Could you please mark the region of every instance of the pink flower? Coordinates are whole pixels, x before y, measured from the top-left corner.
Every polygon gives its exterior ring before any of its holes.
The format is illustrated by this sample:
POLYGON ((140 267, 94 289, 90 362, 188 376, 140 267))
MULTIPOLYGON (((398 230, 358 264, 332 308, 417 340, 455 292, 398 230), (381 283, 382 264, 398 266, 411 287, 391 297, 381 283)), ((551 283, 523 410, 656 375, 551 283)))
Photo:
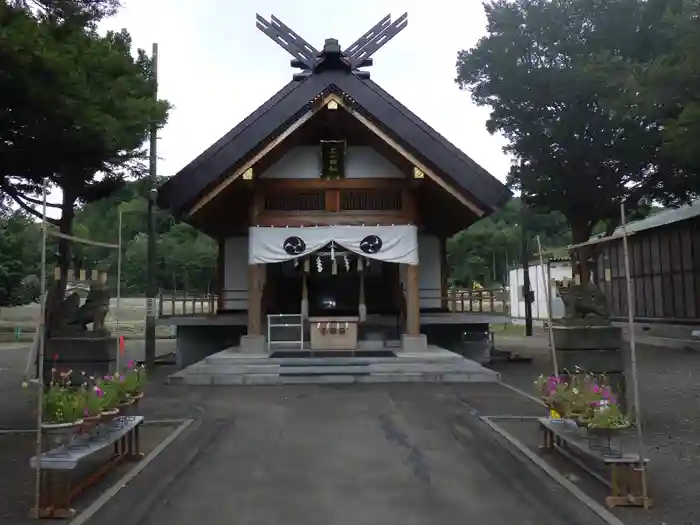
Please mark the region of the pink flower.
POLYGON ((129 361, 127 366, 129 369, 133 368, 134 364, 134 360, 132 359, 130 360, 129 361))

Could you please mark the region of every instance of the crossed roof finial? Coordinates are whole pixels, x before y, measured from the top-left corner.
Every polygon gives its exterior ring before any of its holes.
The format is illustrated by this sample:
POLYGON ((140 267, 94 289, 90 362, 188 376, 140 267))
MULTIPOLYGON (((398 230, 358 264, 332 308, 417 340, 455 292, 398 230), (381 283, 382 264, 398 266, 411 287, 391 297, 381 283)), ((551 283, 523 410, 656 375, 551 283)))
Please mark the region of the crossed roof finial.
POLYGON ((326 39, 323 50, 319 51, 307 42, 272 14, 269 22, 258 14, 256 16, 256 26, 269 37, 294 57, 290 65, 303 70, 301 74, 295 75, 295 79, 303 78, 317 71, 325 69, 345 69, 354 73, 363 78, 369 78, 369 73, 365 71, 358 71, 358 68, 371 66, 373 62, 371 56, 407 26, 407 12, 392 22, 390 14, 386 16, 379 22, 342 52, 336 39, 326 39))

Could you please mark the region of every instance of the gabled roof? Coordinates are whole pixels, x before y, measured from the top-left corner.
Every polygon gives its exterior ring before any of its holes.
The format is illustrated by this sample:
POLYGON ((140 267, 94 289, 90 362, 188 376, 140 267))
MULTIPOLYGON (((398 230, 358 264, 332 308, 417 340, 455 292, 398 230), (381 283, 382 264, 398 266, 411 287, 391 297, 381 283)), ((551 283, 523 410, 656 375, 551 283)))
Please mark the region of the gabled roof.
POLYGON ((499 181, 371 80, 359 77, 351 72, 331 69, 312 74, 302 80, 292 81, 163 185, 158 194, 157 205, 169 208, 177 214, 184 214, 205 191, 226 178, 232 171, 243 164, 313 107, 313 100, 328 93, 339 93, 352 104, 353 109, 364 116, 427 165, 433 167, 450 184, 478 206, 487 215, 499 209, 511 196, 510 191, 499 181))
MULTIPOLYGON (((646 231, 672 225, 684 221, 696 218, 700 215, 700 198, 678 207, 666 209, 655 213, 643 219, 631 222, 626 225, 627 236, 629 236, 646 231)), ((601 234, 594 236, 586 242, 570 246, 570 249, 621 239, 624 235, 624 230, 622 226, 618 226, 614 231, 612 235, 608 236, 601 234)))

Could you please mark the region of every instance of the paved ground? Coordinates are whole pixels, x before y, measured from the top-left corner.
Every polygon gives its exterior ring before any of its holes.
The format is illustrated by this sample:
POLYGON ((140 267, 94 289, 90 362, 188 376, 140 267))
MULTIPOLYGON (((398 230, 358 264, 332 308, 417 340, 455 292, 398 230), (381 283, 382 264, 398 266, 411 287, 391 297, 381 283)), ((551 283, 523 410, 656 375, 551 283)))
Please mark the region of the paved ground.
MULTIPOLYGON (((499 385, 380 385, 337 387, 206 387, 202 388, 166 387, 156 376, 142 405, 150 418, 196 418, 198 423, 131 483, 93 522, 103 525, 129 523, 178 525, 198 520, 208 524, 306 523, 391 523, 474 522, 558 524, 597 523, 571 496, 507 446, 472 415, 463 402, 483 415, 541 415, 539 406, 499 385)), ((700 521, 700 499, 697 495, 700 449, 700 353, 679 349, 666 349, 640 345, 639 353, 645 436, 652 464, 650 481, 656 506, 651 510, 614 511, 628 525, 697 525, 700 521)), ((32 425, 31 404, 26 396, 18 395, 18 371, 24 368, 24 350, 0 350, 0 427, 25 428, 32 425)), ((501 345, 534 356, 534 363, 498 365, 504 381, 531 393, 534 377, 550 370, 545 340, 504 338, 501 345)), ((501 424, 534 449, 538 440, 535 427, 502 420, 501 424)), ((172 350, 172 341, 159 343, 160 354, 172 350)), ((571 478, 586 491, 591 487, 586 480, 571 478)), ((566 475, 574 471, 561 461, 557 466, 566 475)), ((141 342, 133 341, 129 353, 143 347, 141 342)), ((601 502, 599 486, 590 493, 601 502)), ((163 377, 168 371, 162 367, 157 374, 163 377)))
POLYGON ((249 387, 162 387, 144 400, 144 409, 150 409, 154 417, 170 417, 176 412, 199 416, 199 430, 164 454, 159 465, 160 479, 145 477, 128 486, 99 516, 99 524, 124 523, 187 525, 197 521, 213 525, 228 524, 342 525, 346 524, 411 525, 480 523, 550 525, 598 524, 603 523, 525 459, 512 452, 462 403, 473 403, 486 412, 497 409, 509 395, 516 411, 542 412, 538 406, 496 384, 484 385, 378 385, 249 387), (128 502, 149 491, 151 500, 143 503, 135 517, 128 502))

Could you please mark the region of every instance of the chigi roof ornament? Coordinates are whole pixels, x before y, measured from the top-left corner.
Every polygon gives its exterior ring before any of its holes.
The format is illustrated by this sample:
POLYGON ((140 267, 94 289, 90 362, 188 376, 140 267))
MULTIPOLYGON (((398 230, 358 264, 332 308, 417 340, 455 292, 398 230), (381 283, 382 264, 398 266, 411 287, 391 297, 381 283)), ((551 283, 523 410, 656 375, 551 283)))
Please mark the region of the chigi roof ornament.
POLYGON ((256 15, 256 26, 269 37, 294 57, 290 65, 303 71, 293 76, 294 80, 302 80, 314 73, 331 69, 351 72, 361 78, 369 78, 369 72, 358 69, 373 65, 372 55, 382 47, 397 34, 407 26, 407 13, 392 22, 390 14, 385 17, 346 49, 342 50, 337 40, 332 38, 326 39, 323 49, 319 51, 302 38, 272 14, 269 22, 259 15, 256 15))

